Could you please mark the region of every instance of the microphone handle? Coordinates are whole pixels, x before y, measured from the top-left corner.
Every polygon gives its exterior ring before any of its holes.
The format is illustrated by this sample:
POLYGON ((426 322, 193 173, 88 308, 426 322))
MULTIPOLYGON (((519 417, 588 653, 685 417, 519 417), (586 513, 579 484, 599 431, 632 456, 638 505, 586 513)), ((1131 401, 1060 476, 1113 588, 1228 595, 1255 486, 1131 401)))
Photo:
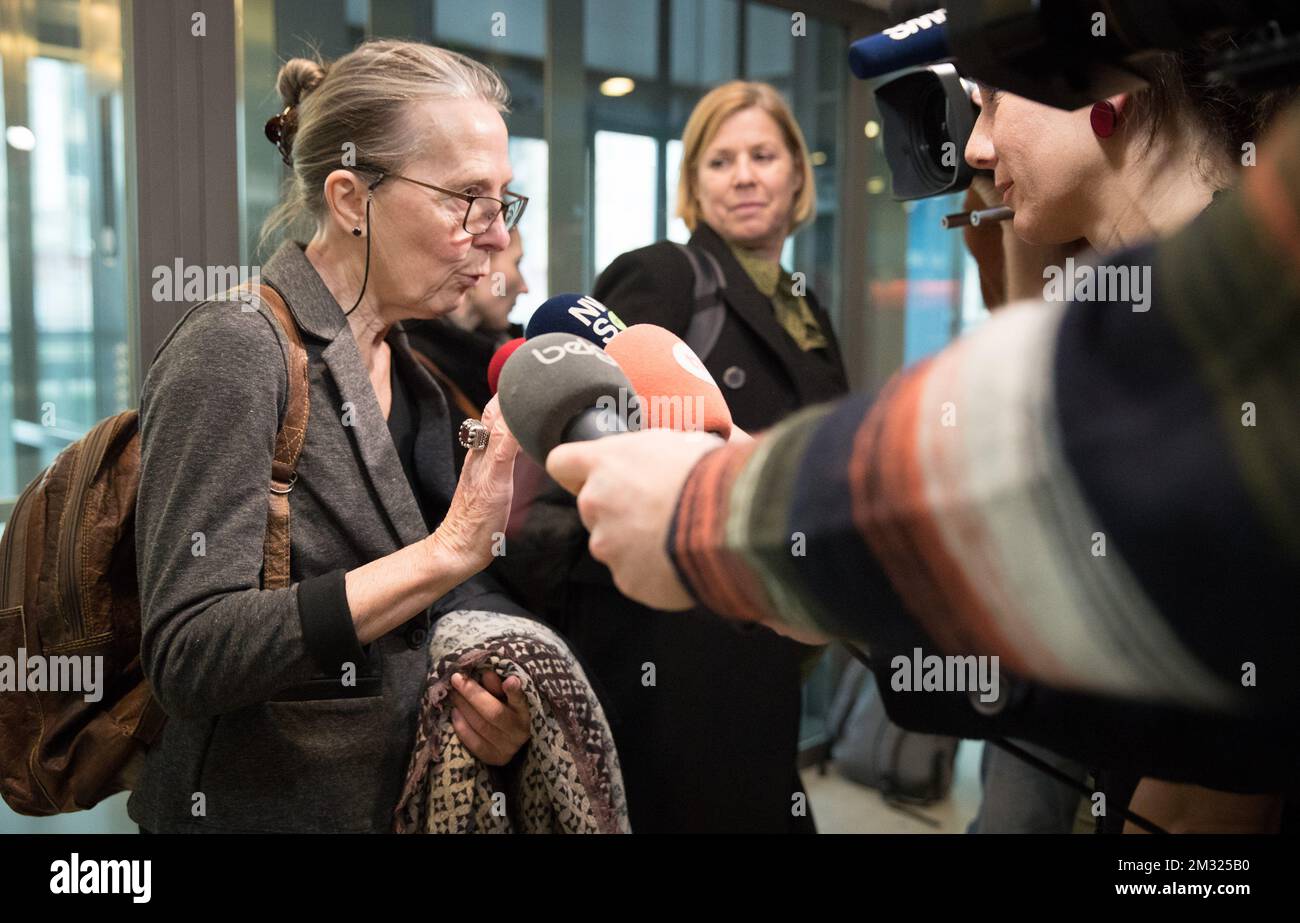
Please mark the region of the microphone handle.
POLYGON ((577 416, 567 425, 562 434, 561 443, 586 441, 633 430, 625 416, 619 414, 617 408, 605 407, 592 407, 585 410, 577 416))

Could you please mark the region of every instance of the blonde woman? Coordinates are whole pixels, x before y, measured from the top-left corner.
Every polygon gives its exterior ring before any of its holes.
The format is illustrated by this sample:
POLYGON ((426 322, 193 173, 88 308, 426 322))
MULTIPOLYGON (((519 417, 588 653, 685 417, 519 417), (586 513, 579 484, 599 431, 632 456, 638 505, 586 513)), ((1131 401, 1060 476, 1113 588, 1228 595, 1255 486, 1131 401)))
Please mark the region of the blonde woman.
MULTIPOLYGON (((798 283, 778 261, 786 240, 815 216, 816 191, 807 146, 789 108, 775 88, 763 83, 733 81, 715 88, 699 102, 685 125, 676 212, 693 233, 688 246, 706 268, 716 262, 725 283, 720 293, 725 306, 725 321, 705 361, 723 390, 737 425, 750 432, 765 429, 801 406, 835 398, 848 389, 834 331, 815 294, 798 283)), ((661 242, 617 257, 598 279, 594 294, 629 323, 654 322, 685 336, 695 310, 693 270, 688 255, 671 242, 661 242)))
MULTIPOLYGON (((551 613, 604 688, 606 706, 613 714, 633 830, 640 832, 812 832, 812 814, 802 809, 796 765, 801 695, 801 662, 810 650, 764 629, 742 633, 701 611, 663 615, 635 604, 616 591, 606 569, 586 556, 585 543, 578 564, 571 570, 564 603, 551 613)), ((696 306, 692 257, 704 266, 716 264, 722 277, 723 320, 704 362, 724 392, 737 425, 750 432, 764 429, 802 406, 838 397, 848 389, 835 334, 815 295, 797 285, 779 259, 785 240, 814 217, 815 189, 807 146, 787 104, 769 84, 735 81, 717 87, 700 100, 685 126, 677 211, 693 233, 688 252, 668 241, 621 255, 600 275, 594 294, 629 323, 657 323, 686 338, 696 306)))

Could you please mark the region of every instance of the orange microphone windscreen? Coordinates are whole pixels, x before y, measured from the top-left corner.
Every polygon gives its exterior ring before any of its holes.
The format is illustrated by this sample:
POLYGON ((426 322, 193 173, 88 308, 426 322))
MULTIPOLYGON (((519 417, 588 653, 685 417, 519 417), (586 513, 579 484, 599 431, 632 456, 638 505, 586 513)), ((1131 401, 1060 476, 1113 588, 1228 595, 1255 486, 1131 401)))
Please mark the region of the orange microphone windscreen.
POLYGON ((493 395, 497 394, 500 375, 505 362, 526 340, 521 337, 510 340, 498 348, 490 360, 487 372, 487 378, 490 390, 493 395))
POLYGON ((732 418, 724 397, 703 363, 688 345, 669 330, 653 324, 634 324, 614 336, 605 347, 606 352, 619 363, 640 399, 640 428, 668 428, 684 431, 707 431, 728 439, 732 426, 732 418))

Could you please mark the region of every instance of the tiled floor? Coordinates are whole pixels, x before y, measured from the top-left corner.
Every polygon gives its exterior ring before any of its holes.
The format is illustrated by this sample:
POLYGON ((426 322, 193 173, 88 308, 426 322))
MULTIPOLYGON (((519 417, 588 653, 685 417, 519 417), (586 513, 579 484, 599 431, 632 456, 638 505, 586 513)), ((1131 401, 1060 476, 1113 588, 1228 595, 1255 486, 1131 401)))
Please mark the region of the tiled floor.
POLYGON ((958 750, 952 792, 945 801, 929 807, 901 810, 885 803, 877 791, 850 781, 839 774, 833 763, 829 764, 826 775, 821 775, 816 768, 805 770, 802 775, 819 833, 963 833, 978 809, 981 795, 978 770, 983 746, 980 742, 962 741, 958 750))
MULTIPOLYGON (((959 747, 952 793, 943 803, 921 809, 908 809, 933 821, 933 825, 887 805, 875 790, 861 786, 842 777, 831 763, 824 777, 813 767, 802 774, 819 833, 962 833, 977 810, 980 798, 978 770, 982 744, 964 740, 959 747)), ((126 793, 108 800, 93 811, 50 818, 23 818, 12 813, 0 802, 0 833, 23 832, 135 832, 136 827, 125 815, 126 793)))

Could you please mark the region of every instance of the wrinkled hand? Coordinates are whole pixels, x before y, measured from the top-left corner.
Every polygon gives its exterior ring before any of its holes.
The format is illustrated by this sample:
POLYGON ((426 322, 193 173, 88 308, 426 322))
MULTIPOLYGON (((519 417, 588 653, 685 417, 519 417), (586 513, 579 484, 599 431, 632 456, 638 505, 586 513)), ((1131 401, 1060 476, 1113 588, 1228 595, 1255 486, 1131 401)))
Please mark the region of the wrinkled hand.
POLYGON ((513 467, 519 446, 506 425, 495 395, 484 409, 481 421, 491 432, 486 448, 468 451, 457 487, 444 520, 430 537, 431 541, 457 562, 468 578, 484 568, 492 561, 493 534, 505 532, 513 494, 513 467))
POLYGON ((461 741, 474 757, 490 765, 501 766, 507 764, 530 738, 530 724, 528 707, 520 679, 512 676, 503 682, 498 674, 492 671, 484 671, 478 681, 458 673, 452 676, 452 725, 461 741))
POLYGON ((649 430, 559 446, 548 455, 546 469, 557 482, 576 495, 579 515, 590 533, 589 547, 592 556, 610 567, 616 587, 626 596, 645 605, 664 610, 687 610, 696 604, 678 578, 666 550, 668 528, 684 481, 701 456, 723 444, 718 437, 703 433, 682 433, 669 430, 649 430))

